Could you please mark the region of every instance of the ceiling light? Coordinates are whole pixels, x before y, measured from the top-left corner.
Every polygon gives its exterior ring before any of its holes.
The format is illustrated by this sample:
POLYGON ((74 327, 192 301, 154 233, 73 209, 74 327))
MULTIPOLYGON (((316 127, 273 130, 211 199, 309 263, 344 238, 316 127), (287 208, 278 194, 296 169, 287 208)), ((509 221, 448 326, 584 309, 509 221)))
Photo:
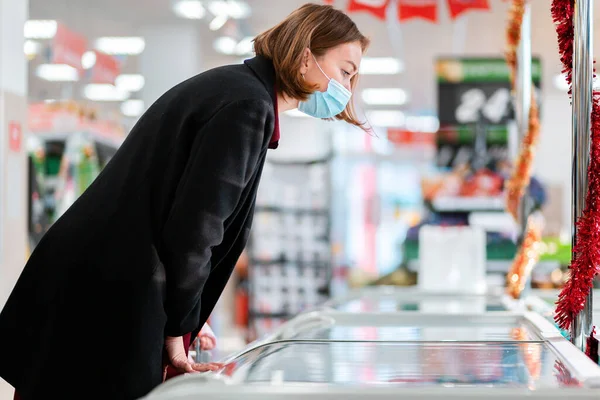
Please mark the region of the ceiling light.
POLYGON ((398 74, 404 71, 404 67, 403 63, 399 60, 395 58, 387 57, 366 57, 362 59, 359 70, 360 74, 367 75, 387 75, 398 74))
POLYGON ((285 115, 292 117, 301 117, 299 118, 305 117, 309 117, 308 115, 302 112, 297 109, 294 109, 284 112, 285 115))
POLYGON ((213 31, 217 31, 218 30, 222 27, 224 26, 228 19, 228 17, 223 15, 220 15, 213 18, 209 24, 209 29, 213 31))
POLYGON ((24 43, 24 53, 27 57, 29 59, 33 58, 35 56, 40 52, 41 47, 40 43, 32 40, 26 40, 24 43))
POLYGON ((228 12, 230 17, 234 19, 241 19, 249 17, 251 14, 251 8, 246 2, 230 0, 228 2, 229 8, 228 12))
POLYGON ((201 19, 206 15, 206 11, 200 0, 181 0, 174 3, 173 10, 176 15, 182 18, 191 19, 201 19))
POLYGON ((211 13, 216 16, 224 16, 230 18, 236 19, 240 19, 247 18, 251 13, 251 9, 249 5, 245 2, 236 0, 230 0, 226 1, 220 0, 210 1, 208 7, 211 13))
POLYGON ((27 20, 24 25, 24 37, 27 39, 50 39, 54 37, 57 31, 57 21, 53 20, 27 20))
POLYGON ((138 55, 143 52, 145 45, 145 40, 140 37, 101 37, 96 40, 96 49, 97 49, 107 54, 114 55, 138 55))
POLYGON ((408 97, 406 91, 398 88, 374 88, 370 89, 364 89, 362 92, 362 97, 363 101, 367 104, 374 105, 403 105, 407 103, 408 97))
POLYGON ((87 84, 84 89, 84 96, 88 99, 94 101, 124 101, 128 99, 130 95, 127 91, 121 90, 114 86, 109 84, 87 84))
POLYGON ((145 79, 143 75, 137 74, 123 74, 116 77, 115 85, 118 89, 129 92, 135 92, 139 91, 143 88, 145 84, 145 79))
POLYGON ((406 118, 405 128, 409 131, 425 133, 434 133, 438 132, 440 124, 439 119, 433 116, 410 116, 406 118))
POLYGON ((88 51, 83 54, 81 62, 83 68, 85 69, 89 69, 93 67, 95 65, 96 61, 96 53, 93 51, 88 51))
POLYGON ((231 55, 235 54, 237 45, 238 44, 236 40, 230 37, 226 36, 218 37, 214 42, 214 48, 217 52, 228 55, 231 55))
POLYGON ((252 54, 253 50, 253 43, 254 37, 250 36, 246 37, 239 42, 236 46, 235 53, 238 55, 245 55, 252 54))
POLYGON ((37 67, 36 74, 39 78, 49 81, 62 82, 73 82, 79 80, 79 74, 76 68, 70 66, 65 64, 42 64, 37 67))
POLYGON ((138 117, 142 115, 144 111, 145 106, 143 100, 136 99, 132 99, 126 101, 121 104, 121 112, 124 116, 131 117, 138 117))
POLYGON ((400 127, 404 126, 406 119, 404 113, 400 111, 384 110, 370 110, 365 112, 366 117, 369 124, 375 127, 400 127))

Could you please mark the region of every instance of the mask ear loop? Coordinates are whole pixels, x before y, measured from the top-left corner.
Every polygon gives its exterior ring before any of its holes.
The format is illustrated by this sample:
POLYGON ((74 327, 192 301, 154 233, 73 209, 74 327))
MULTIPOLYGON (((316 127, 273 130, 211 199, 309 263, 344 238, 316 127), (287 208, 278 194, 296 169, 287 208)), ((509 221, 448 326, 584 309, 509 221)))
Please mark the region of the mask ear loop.
POLYGON ((323 70, 320 66, 313 53, 311 51, 311 54, 316 64, 319 69, 328 80, 332 80, 331 79, 323 70))

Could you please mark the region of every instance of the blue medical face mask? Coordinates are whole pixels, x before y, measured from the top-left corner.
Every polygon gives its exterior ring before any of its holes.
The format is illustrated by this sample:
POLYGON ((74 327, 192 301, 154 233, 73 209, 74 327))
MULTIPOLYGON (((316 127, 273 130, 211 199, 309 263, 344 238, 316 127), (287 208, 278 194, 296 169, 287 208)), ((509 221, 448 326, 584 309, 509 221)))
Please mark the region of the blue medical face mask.
POLYGON ((329 78, 321 68, 313 54, 315 62, 319 69, 329 81, 326 92, 316 91, 311 94, 306 101, 299 101, 298 110, 312 117, 325 119, 334 117, 341 113, 346 107, 351 97, 352 93, 340 83, 334 79, 329 78))

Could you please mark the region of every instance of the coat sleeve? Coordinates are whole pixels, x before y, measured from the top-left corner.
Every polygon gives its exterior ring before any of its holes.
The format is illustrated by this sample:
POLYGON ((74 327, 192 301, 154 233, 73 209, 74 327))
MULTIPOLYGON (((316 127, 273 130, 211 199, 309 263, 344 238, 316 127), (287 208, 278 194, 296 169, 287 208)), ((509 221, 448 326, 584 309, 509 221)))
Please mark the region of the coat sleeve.
POLYGON ((261 100, 243 100, 227 105, 211 118, 198 134, 194 142, 191 154, 176 192, 174 201, 162 233, 162 259, 166 274, 166 296, 165 309, 167 317, 165 336, 181 336, 198 328, 201 306, 200 301, 203 289, 211 270, 210 260, 213 247, 219 245, 223 241, 225 223, 235 210, 246 186, 256 169, 265 139, 265 129, 272 124, 271 105, 261 100))

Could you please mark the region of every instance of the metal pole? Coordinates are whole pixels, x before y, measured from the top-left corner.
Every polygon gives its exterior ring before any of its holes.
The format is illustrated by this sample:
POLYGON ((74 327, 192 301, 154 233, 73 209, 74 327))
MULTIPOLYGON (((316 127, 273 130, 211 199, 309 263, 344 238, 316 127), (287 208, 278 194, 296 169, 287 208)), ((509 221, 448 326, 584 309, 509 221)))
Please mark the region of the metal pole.
MULTIPOLYGON (((584 211, 587 188, 587 174, 590 156, 590 139, 593 75, 593 0, 575 0, 573 68, 572 97, 572 110, 573 114, 572 123, 573 138, 572 145, 572 245, 574 245, 577 238, 575 224, 584 211)), ((585 352, 586 344, 592 330, 592 294, 591 290, 583 310, 579 315, 577 315, 571 328, 571 340, 574 345, 585 352)))
MULTIPOLYGON (((521 28, 521 37, 517 52, 516 100, 517 136, 517 147, 521 144, 523 139, 528 132, 529 124, 529 118, 532 94, 532 61, 531 38, 531 5, 526 1, 521 28)), ((529 215, 528 204, 528 195, 526 191, 521 202, 518 215, 519 237, 519 242, 521 242, 526 231, 527 219, 529 215)))

